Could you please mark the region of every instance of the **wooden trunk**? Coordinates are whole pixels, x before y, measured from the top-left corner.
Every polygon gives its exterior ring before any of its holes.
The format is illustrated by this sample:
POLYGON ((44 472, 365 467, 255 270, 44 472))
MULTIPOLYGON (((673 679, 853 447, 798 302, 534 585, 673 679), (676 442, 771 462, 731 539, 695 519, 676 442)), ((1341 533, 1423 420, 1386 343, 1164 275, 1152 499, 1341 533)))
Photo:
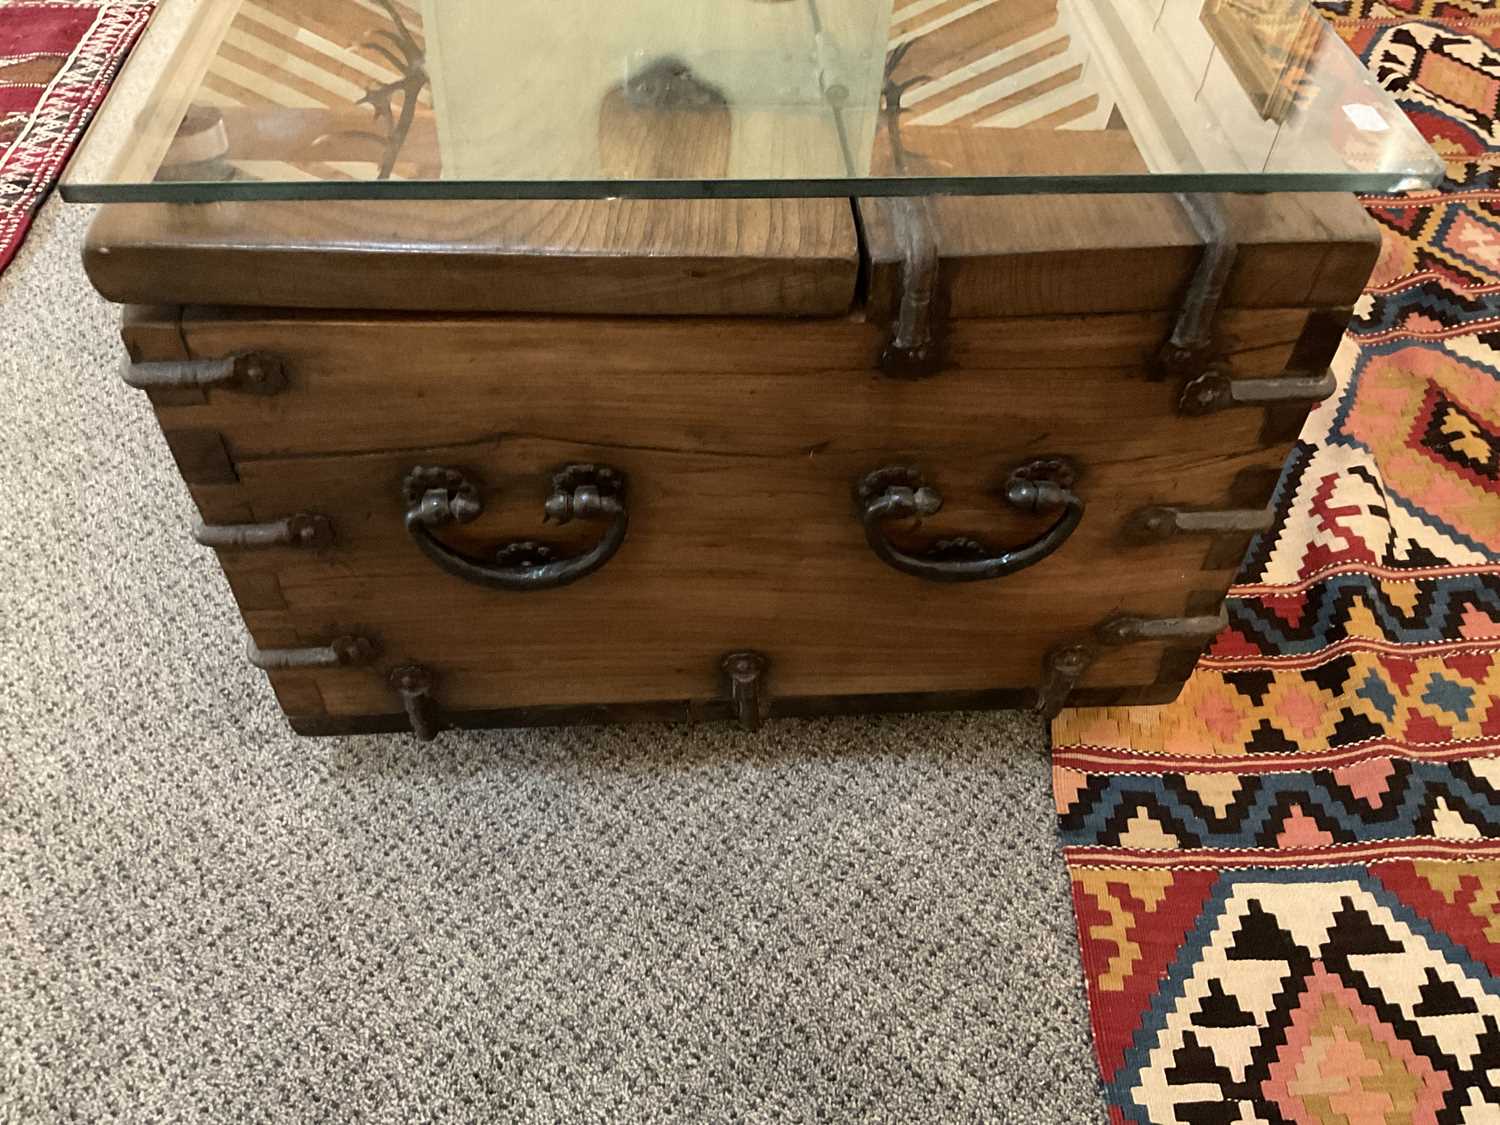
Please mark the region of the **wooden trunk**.
POLYGON ((306 733, 627 718, 740 716, 856 710, 1168 701, 1181 688, 1251 536, 1246 530, 1142 536, 1142 512, 1161 507, 1207 513, 1263 511, 1310 396, 1193 414, 1181 409, 1185 383, 1200 376, 1271 388, 1316 383, 1375 258, 1378 239, 1351 198, 1282 195, 1218 200, 1237 249, 1206 351, 1164 366, 1162 355, 1206 248, 1180 201, 1164 196, 891 201, 259 204, 106 208, 92 233, 85 261, 99 291, 128 308, 124 334, 138 383, 253 352, 281 362, 286 384, 271 395, 225 386, 150 389, 164 435, 209 530, 317 513, 332 527, 327 544, 221 547, 218 555, 257 649, 315 651, 348 637, 367 643, 342 665, 273 670, 270 680, 295 729, 306 733), (430 538, 481 563, 516 540, 545 540, 563 559, 590 551, 607 520, 539 526, 555 468, 572 463, 612 467, 623 479, 629 531, 599 570, 558 589, 493 589, 440 570, 412 536, 403 481, 419 465, 461 469, 483 509, 472 521, 430 526, 430 538), (868 543, 854 490, 873 469, 914 466, 945 501, 937 514, 879 525, 894 547, 920 557, 936 540, 977 539, 994 549, 1035 539, 1060 517, 1006 500, 1012 472, 1057 457, 1073 464, 1084 517, 1059 549, 1032 565, 988 582, 929 581, 886 565, 868 543), (913 315, 932 342, 920 372, 892 362, 892 342, 913 315), (724 658, 747 651, 764 659, 757 682, 733 687, 724 658))

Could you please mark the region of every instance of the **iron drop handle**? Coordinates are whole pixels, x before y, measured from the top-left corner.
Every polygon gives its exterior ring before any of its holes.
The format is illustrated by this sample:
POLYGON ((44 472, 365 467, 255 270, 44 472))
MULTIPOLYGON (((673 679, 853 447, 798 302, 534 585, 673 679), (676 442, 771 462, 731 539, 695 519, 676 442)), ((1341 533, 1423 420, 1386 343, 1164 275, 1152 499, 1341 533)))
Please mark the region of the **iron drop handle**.
POLYGON ((474 558, 442 543, 433 533, 434 528, 473 520, 484 510, 477 487, 459 469, 421 465, 410 472, 403 483, 406 531, 417 547, 445 573, 490 589, 521 592, 558 589, 595 573, 617 553, 628 531, 628 513, 624 502, 625 474, 607 466, 571 463, 556 471, 552 481, 553 491, 544 504, 545 521, 561 524, 576 519, 607 521, 606 531, 594 548, 576 557, 558 559, 550 545, 531 541, 510 543, 499 548, 491 560, 474 558))
POLYGON ((1056 552, 1078 528, 1085 512, 1084 503, 1070 488, 1077 475, 1070 462, 1058 458, 1030 462, 1012 473, 1005 487, 1005 501, 1012 507, 1029 513, 1061 509, 1061 514, 1045 533, 1018 547, 995 552, 973 539, 959 538, 936 542, 922 556, 900 550, 885 536, 885 521, 937 514, 944 499, 914 468, 895 466, 874 471, 860 481, 856 490, 858 513, 869 546, 876 556, 894 569, 933 582, 953 583, 983 581, 1000 578, 1030 567, 1056 552))

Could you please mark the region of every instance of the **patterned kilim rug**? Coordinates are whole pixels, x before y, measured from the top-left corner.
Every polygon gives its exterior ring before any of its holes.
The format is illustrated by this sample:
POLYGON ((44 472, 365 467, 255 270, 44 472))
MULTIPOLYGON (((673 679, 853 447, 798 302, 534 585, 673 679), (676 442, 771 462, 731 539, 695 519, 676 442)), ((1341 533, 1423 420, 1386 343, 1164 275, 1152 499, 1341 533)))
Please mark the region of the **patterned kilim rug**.
POLYGON ((1336 363, 1342 389, 1313 415, 1279 489, 1277 525, 1257 544, 1230 602, 1230 620, 1178 702, 1165 708, 1066 711, 1054 725, 1056 798, 1072 880, 1099 1060, 1116 1123, 1500 1123, 1500 167, 1500 15, 1487 3, 1355 0, 1322 6, 1336 28, 1449 162, 1441 191, 1365 201, 1385 234, 1385 253, 1336 363))
POLYGON ((0 273, 13 259, 36 211, 56 181, 66 161, 132 45, 148 21, 153 5, 147 0, 109 0, 101 4, 25 3, 7 4, 0 0, 0 273))

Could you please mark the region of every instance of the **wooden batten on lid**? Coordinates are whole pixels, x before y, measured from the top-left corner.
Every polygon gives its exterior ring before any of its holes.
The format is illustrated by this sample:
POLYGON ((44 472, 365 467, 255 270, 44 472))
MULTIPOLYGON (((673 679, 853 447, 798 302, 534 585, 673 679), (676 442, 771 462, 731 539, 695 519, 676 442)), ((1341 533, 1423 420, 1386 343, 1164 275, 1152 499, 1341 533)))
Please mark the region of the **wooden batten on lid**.
MULTIPOLYGON (((947 318, 1066 315, 1175 310, 1203 253, 1205 244, 1181 198, 1165 194, 1136 195, 1016 196, 984 198, 937 197, 927 201, 938 261, 938 299, 947 318)), ((1334 193, 1215 196, 1238 251, 1223 297, 1225 308, 1347 307, 1368 278, 1379 252, 1379 232, 1353 197, 1334 193)), ((869 270, 868 310, 875 316, 891 315, 899 299, 907 244, 897 226, 897 201, 863 198, 857 202, 869 270)))
POLYGON ((583 201, 377 201, 117 205, 103 209, 85 244, 85 265, 92 283, 108 300, 128 304, 209 305, 394 311, 662 315, 824 316, 846 314, 854 302, 860 253, 849 200, 781 200, 583 201))

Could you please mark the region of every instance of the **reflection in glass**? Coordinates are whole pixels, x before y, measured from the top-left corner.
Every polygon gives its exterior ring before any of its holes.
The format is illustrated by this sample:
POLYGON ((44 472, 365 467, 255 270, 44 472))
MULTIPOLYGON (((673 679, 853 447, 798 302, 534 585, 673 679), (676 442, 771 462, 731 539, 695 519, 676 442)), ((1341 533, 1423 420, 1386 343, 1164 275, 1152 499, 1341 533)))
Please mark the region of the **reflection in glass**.
POLYGON ((317 194, 321 186, 370 197, 425 184, 434 195, 546 195, 548 185, 585 195, 628 194, 642 182, 682 181, 677 194, 842 194, 898 177, 907 191, 1099 190, 1117 176, 1151 178, 1132 186, 1165 190, 1270 189, 1294 175, 1299 187, 1388 190, 1430 182, 1442 167, 1395 104, 1303 0, 656 0, 202 0, 144 112, 90 138, 67 180, 71 197, 201 198, 317 194))

